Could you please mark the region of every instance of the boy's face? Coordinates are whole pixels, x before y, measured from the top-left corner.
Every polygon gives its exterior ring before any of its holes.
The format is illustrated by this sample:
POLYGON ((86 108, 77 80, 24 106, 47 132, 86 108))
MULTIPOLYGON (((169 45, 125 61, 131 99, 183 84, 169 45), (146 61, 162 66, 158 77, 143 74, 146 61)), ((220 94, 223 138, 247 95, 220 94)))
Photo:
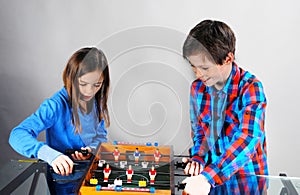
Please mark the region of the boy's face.
POLYGON ((84 101, 90 101, 95 95, 98 92, 102 85, 103 81, 103 74, 101 74, 101 71, 93 71, 95 72, 90 72, 85 74, 80 77, 79 78, 78 82, 79 82, 80 99, 84 101))
POLYGON ((201 54, 195 54, 197 55, 192 55, 188 57, 188 59, 196 76, 196 78, 201 80, 206 86, 214 86, 217 88, 215 89, 220 89, 224 86, 229 75, 228 74, 228 68, 231 68, 231 66, 227 66, 226 64, 220 65, 217 64, 208 59, 205 55, 201 54))

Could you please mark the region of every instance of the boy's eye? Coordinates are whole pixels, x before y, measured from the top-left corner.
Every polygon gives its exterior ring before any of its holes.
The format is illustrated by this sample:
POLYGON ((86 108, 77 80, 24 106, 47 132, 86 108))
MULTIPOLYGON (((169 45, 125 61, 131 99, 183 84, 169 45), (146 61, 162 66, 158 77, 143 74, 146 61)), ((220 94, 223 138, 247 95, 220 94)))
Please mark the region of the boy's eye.
POLYGON ((192 68, 196 70, 198 69, 203 70, 208 70, 210 68, 206 67, 197 67, 193 65, 191 65, 192 68))

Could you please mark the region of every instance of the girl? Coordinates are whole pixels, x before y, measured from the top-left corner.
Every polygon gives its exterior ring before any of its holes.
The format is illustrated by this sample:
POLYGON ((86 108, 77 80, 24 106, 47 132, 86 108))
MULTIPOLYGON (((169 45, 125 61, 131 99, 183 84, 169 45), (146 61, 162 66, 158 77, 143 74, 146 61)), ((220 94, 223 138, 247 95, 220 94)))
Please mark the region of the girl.
MULTIPOLYGON (((69 60, 63 72, 63 77, 64 87, 50 98, 45 100, 40 106, 37 111, 30 116, 13 129, 10 135, 9 140, 10 145, 19 153, 29 158, 38 158, 47 162, 53 169, 53 171, 61 176, 67 176, 71 174, 74 166, 73 160, 85 160, 91 157, 91 153, 95 152, 96 149, 99 144, 107 141, 107 133, 106 128, 110 123, 107 106, 108 92, 110 83, 108 62, 103 52, 95 47, 90 48, 84 48, 80 49, 73 54, 69 60), (45 130, 46 132, 46 143, 37 140, 37 135, 45 130), (68 156, 64 154, 68 149, 79 150, 68 156), (80 149, 88 150, 88 155, 81 154, 80 149)), ((55 184, 55 194, 64 194, 69 193, 65 184, 64 187, 55 184), (65 190, 63 192, 58 189, 65 190)))

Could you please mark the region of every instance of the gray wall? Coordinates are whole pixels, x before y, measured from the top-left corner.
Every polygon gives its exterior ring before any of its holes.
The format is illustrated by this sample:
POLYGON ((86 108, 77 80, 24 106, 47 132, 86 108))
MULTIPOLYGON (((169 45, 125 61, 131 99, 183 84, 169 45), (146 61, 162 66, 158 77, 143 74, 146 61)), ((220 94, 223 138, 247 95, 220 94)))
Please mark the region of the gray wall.
POLYGON ((298 116, 300 92, 296 80, 299 68, 299 62, 296 51, 300 42, 300 5, 299 1, 238 1, 176 1, 172 0, 158 1, 135 0, 129 1, 104 0, 86 1, 46 1, 30 0, 26 1, 0 0, 0 7, 0 64, 0 147, 8 155, 0 154, 0 165, 14 158, 21 158, 9 146, 7 141, 10 130, 30 114, 36 110, 41 102, 62 87, 61 74, 67 60, 74 51, 84 46, 97 46, 105 52, 110 63, 112 87, 110 93, 109 106, 112 124, 109 130, 109 140, 114 140, 138 142, 157 141, 161 144, 172 144, 176 154, 185 154, 191 143, 189 135, 189 115, 188 111, 189 86, 194 77, 189 67, 181 57, 181 45, 188 31, 201 20, 208 18, 222 20, 231 26, 236 33, 237 41, 236 62, 242 67, 254 73, 263 82, 268 100, 266 123, 270 173, 277 176, 279 172, 285 172, 292 176, 300 176, 300 158, 297 151, 300 147, 298 125, 298 116))

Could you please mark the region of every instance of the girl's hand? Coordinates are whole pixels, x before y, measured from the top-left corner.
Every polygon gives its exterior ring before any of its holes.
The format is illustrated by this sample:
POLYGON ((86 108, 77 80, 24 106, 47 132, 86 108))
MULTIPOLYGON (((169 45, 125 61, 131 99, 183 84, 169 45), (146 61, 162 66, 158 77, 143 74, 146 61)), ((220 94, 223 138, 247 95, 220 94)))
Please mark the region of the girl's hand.
POLYGON ((67 176, 72 173, 74 163, 73 162, 68 156, 64 155, 60 155, 50 163, 55 173, 59 174, 63 176, 65 175, 67 176))
POLYGON ((92 149, 89 147, 82 147, 81 150, 87 150, 88 152, 88 154, 86 156, 81 153, 81 152, 76 151, 74 152, 76 153, 72 154, 71 155, 74 160, 86 160, 90 158, 92 154, 91 155, 92 149))

